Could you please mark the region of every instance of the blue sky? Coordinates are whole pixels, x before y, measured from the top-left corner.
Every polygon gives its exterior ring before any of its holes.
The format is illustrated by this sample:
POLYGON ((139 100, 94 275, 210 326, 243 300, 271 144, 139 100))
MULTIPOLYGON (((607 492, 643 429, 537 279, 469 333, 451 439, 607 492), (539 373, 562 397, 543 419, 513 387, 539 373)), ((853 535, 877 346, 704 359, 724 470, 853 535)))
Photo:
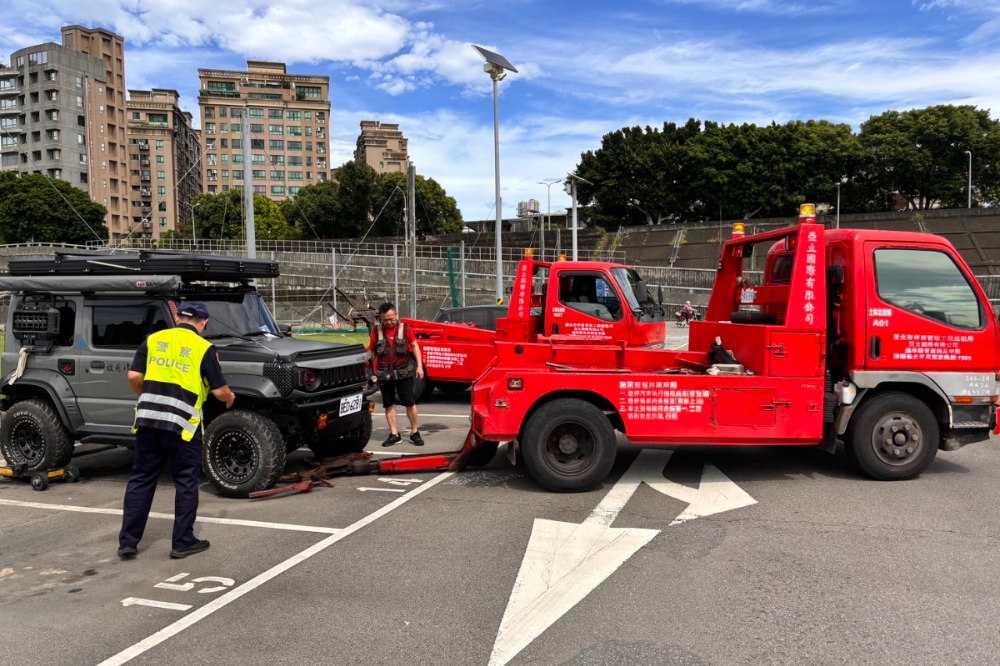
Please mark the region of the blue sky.
MULTIPOLYGON (((43 41, 59 41, 59 26, 69 23, 106 27, 126 37, 126 83, 129 88, 165 87, 180 90, 183 106, 197 115, 197 67, 244 68, 246 59, 286 61, 291 72, 330 75, 333 165, 350 159, 362 118, 400 123, 419 173, 436 179, 456 198, 466 220, 490 217, 493 198, 492 104, 489 79, 470 43, 487 46, 505 55, 520 71, 501 85, 501 173, 505 215, 512 216, 518 201, 537 198, 545 210, 545 188, 535 182, 561 178, 578 163, 581 152, 599 147, 602 135, 626 125, 659 125, 666 121, 682 123, 690 117, 735 123, 820 118, 857 125, 876 113, 943 103, 968 103, 1000 111, 1000 0, 635 0, 631 1, 493 0, 286 0, 280 4, 263 0, 7 0, 0 32, 0 55, 43 41)), ((554 210, 569 203, 559 186, 551 187, 554 210)))

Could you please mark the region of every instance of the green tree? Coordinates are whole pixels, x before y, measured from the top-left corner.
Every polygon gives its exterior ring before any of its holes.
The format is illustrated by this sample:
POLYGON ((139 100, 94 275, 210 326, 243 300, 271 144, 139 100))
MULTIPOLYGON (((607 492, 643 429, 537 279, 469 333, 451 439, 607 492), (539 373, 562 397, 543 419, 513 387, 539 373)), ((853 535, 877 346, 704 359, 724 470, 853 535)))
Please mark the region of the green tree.
POLYGON ((1000 122, 991 119, 989 111, 970 106, 939 105, 904 112, 888 111, 863 123, 859 136, 868 156, 868 171, 875 188, 882 192, 882 199, 887 200, 886 193, 899 192, 914 208, 925 209, 940 205, 946 207, 964 207, 967 202, 968 156, 965 151, 973 153, 973 200, 981 204, 995 204, 1000 194, 1000 176, 996 162, 1000 154, 1000 122))
MULTIPOLYGON (((415 179, 415 189, 416 203, 415 210, 418 234, 441 234, 461 232, 464 222, 454 198, 447 195, 446 191, 435 179, 417 175, 415 179)), ((407 173, 389 173, 378 176, 372 209, 379 217, 372 231, 373 235, 400 235, 404 227, 405 198, 408 186, 407 173)))
POLYGON ((363 236, 371 226, 373 213, 372 209, 378 174, 366 163, 351 161, 341 166, 336 173, 337 187, 337 223, 338 237, 356 237, 363 236))
POLYGON ((281 209, 286 219, 294 227, 301 238, 314 238, 318 236, 323 239, 352 236, 354 229, 343 229, 339 227, 338 198, 338 183, 334 181, 324 181, 301 188, 295 197, 284 200, 281 204, 281 209))
POLYGON ((36 242, 60 242, 81 244, 89 241, 108 238, 108 232, 105 222, 107 212, 104 206, 91 201, 87 193, 63 181, 52 179, 38 174, 18 175, 12 172, 0 173, 0 242, 7 243, 36 242))
MULTIPOLYGON (((220 194, 203 194, 196 197, 192 202, 194 212, 195 234, 198 239, 241 240, 245 238, 243 214, 243 191, 234 189, 220 194)), ((262 195, 254 194, 254 209, 255 235, 258 240, 285 240, 297 237, 294 228, 289 225, 277 203, 262 195)), ((178 224, 177 235, 181 238, 192 238, 190 221, 178 224)))

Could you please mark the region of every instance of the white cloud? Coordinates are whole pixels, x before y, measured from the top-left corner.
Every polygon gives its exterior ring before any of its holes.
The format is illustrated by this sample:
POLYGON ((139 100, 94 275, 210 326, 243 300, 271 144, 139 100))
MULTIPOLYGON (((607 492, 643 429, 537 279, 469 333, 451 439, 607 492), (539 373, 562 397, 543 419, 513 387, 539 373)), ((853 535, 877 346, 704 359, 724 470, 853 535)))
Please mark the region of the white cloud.
POLYGON ((827 13, 836 9, 843 2, 820 2, 816 1, 802 2, 788 2, 781 0, 664 0, 668 3, 705 6, 711 9, 719 10, 762 14, 776 16, 798 16, 827 13))

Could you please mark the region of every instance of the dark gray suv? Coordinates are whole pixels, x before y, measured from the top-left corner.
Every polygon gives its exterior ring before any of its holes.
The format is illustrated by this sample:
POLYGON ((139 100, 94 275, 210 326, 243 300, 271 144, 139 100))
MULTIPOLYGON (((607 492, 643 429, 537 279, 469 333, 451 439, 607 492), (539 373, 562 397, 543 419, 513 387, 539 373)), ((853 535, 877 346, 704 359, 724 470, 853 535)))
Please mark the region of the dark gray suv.
POLYGON ((132 427, 136 397, 128 386, 127 372, 136 350, 149 334, 174 325, 173 311, 184 299, 205 302, 212 316, 204 336, 216 346, 225 376, 237 399, 231 411, 211 396, 205 403, 204 470, 222 495, 239 496, 274 486, 283 472, 286 453, 306 445, 320 458, 364 449, 372 433, 369 354, 362 346, 300 340, 283 335, 251 280, 278 276, 278 265, 267 261, 145 252, 137 256, 61 255, 45 260, 11 260, 11 275, 0 278, 0 289, 13 292, 0 368, 3 416, 0 425, 0 451, 7 462, 29 471, 43 471, 68 464, 76 441, 134 446, 132 427))

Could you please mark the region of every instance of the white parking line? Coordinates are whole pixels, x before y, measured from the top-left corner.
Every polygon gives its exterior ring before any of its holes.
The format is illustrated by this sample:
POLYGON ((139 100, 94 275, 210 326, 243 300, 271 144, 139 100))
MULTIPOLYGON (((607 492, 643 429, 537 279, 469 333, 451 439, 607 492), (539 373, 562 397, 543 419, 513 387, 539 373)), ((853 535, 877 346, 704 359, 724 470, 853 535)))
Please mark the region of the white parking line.
POLYGON ((132 646, 102 662, 97 666, 117 666, 124 664, 193 625, 272 579, 391 512, 454 474, 453 472, 444 472, 374 512, 301 552, 255 577, 132 646))
MULTIPOLYGON (((198 516, 196 520, 201 523, 228 525, 327 534, 336 534, 341 531, 337 528, 246 520, 198 516)), ((18 506, 20 507, 73 512, 109 515, 122 516, 123 510, 113 509, 19 501, 15 500, 0 499, 0 505, 18 506)), ((173 520, 175 515, 167 513, 151 512, 148 517, 152 518, 173 520)))

